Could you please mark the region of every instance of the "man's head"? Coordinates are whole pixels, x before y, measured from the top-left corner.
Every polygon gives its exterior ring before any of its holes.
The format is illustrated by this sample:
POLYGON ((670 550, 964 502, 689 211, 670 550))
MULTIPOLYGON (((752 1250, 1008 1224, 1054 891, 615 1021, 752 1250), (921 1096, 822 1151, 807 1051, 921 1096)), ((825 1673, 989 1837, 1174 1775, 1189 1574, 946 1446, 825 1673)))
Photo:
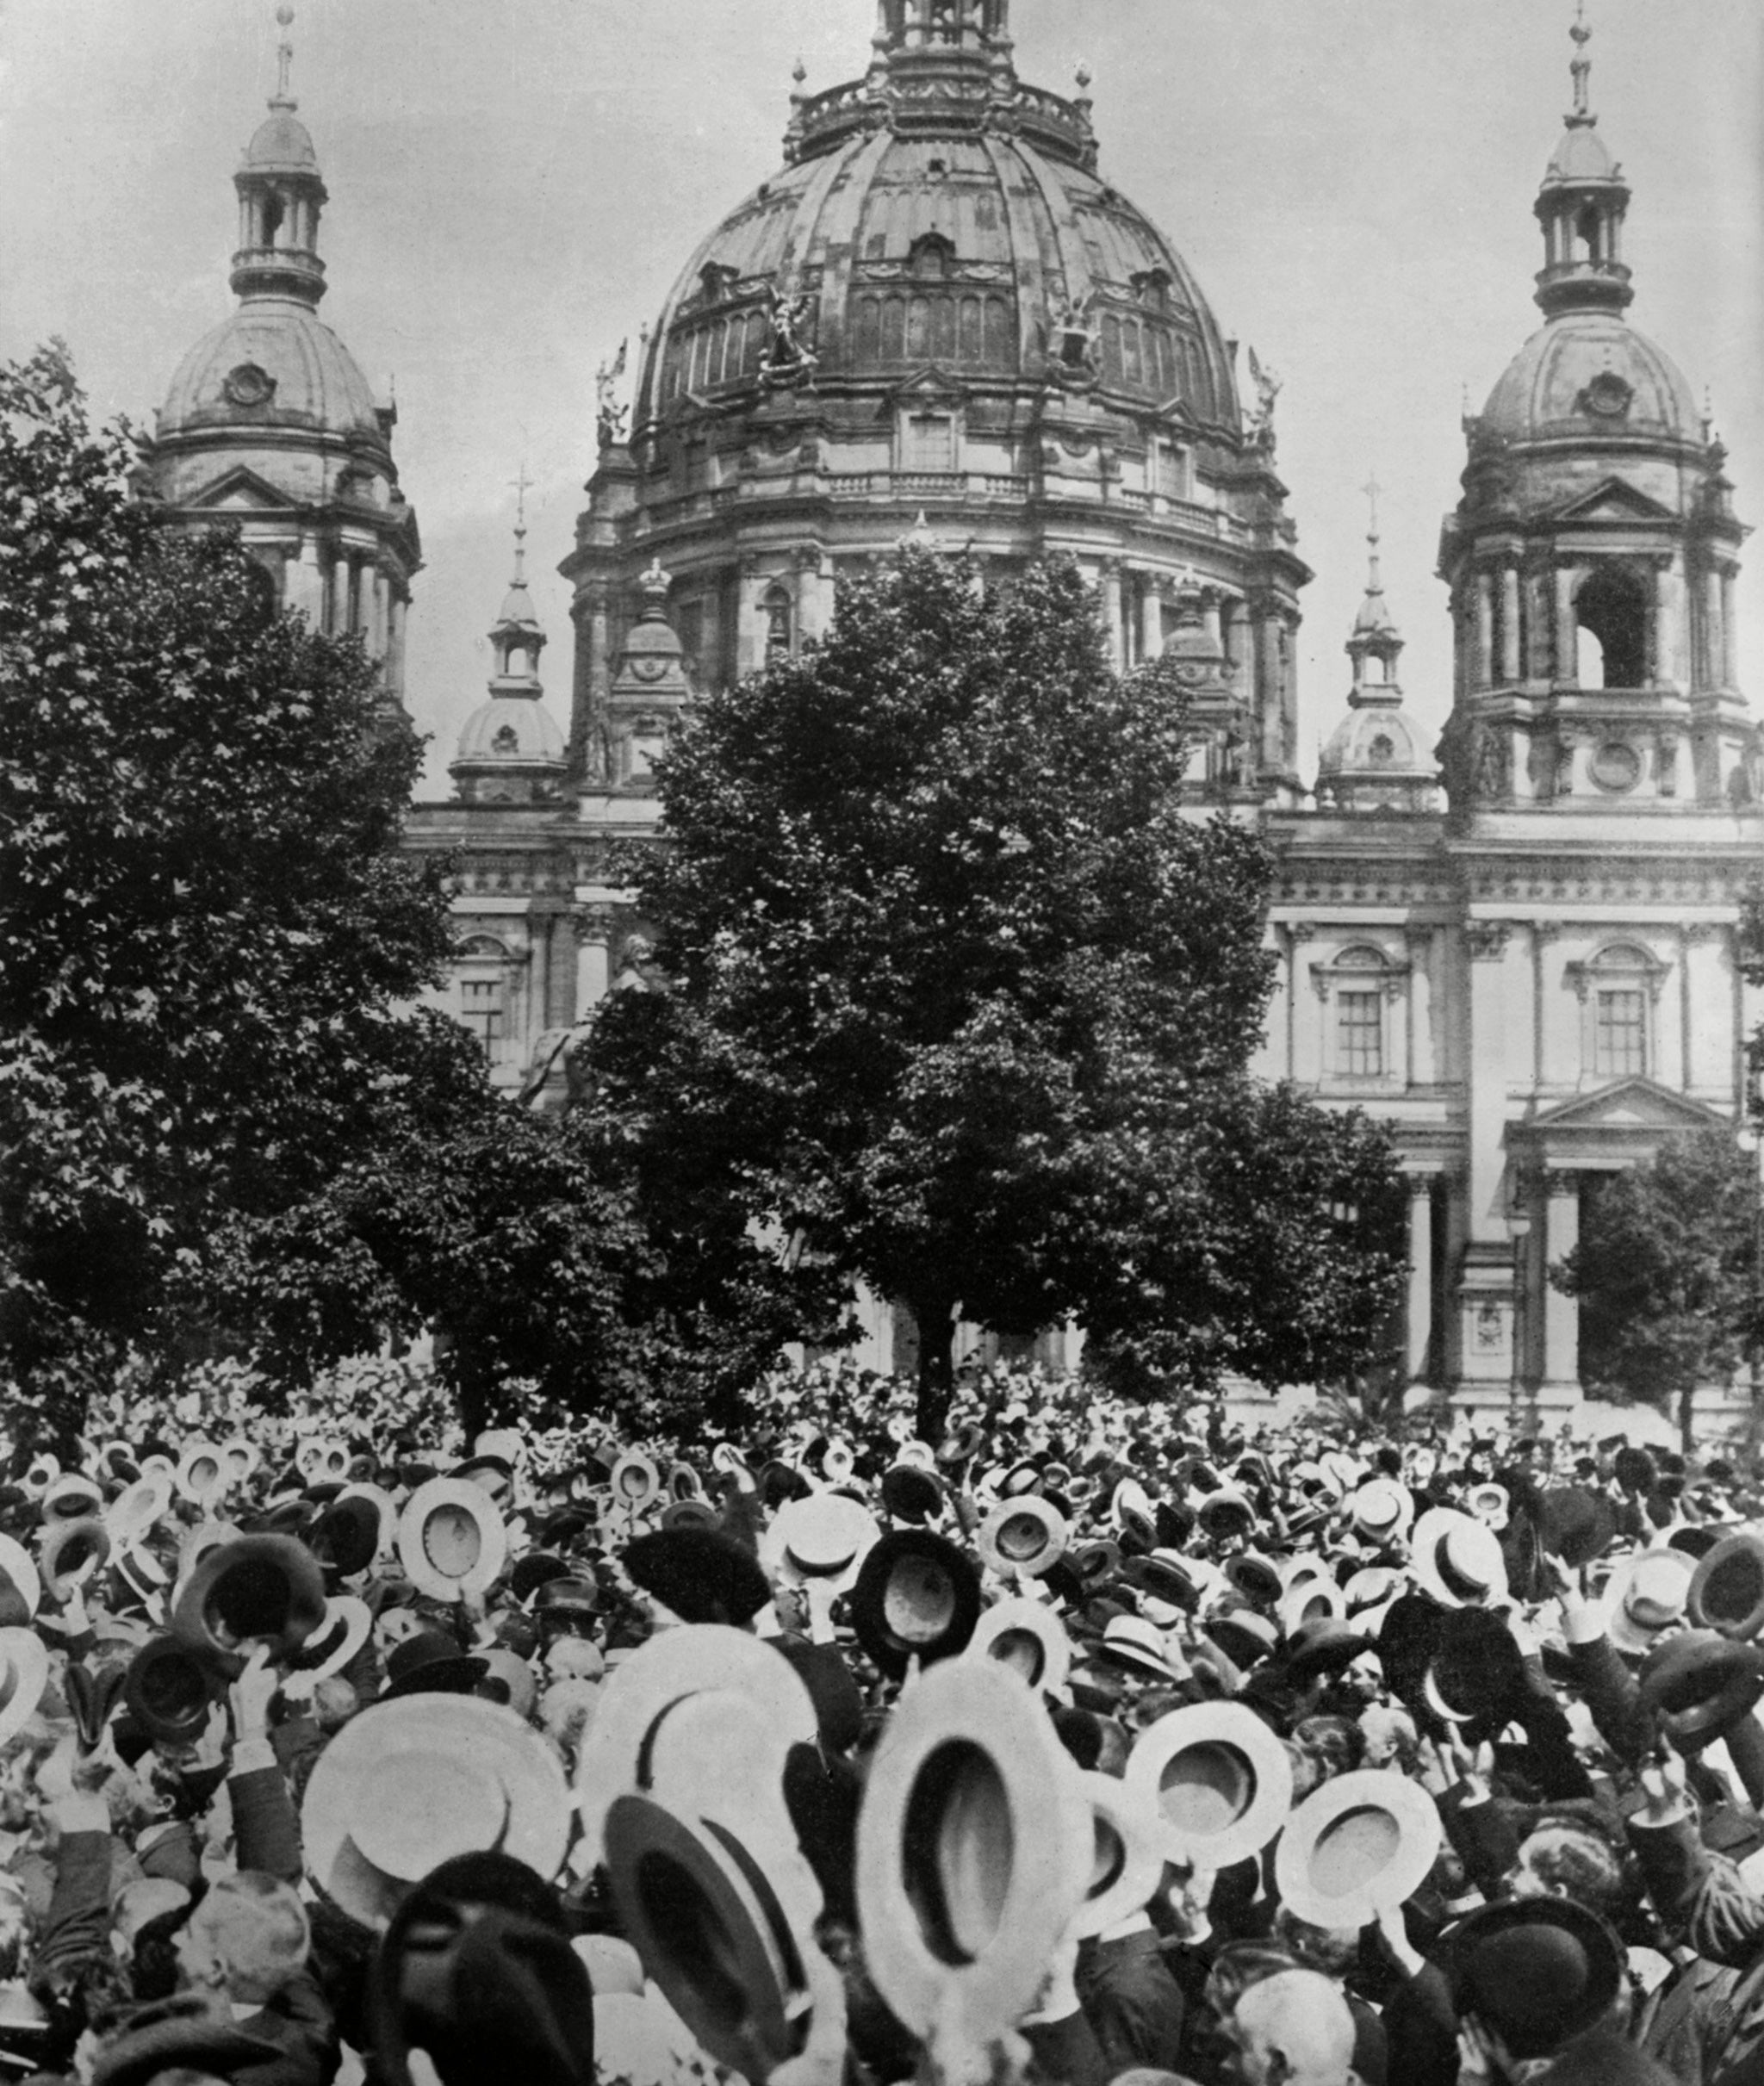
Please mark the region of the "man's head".
POLYGON ((1548 1813, 1521 1843, 1506 1881, 1510 1896, 1518 1898, 1554 1897, 1568 1899, 1608 1919, 1616 1919, 1622 1911, 1627 1894, 1623 1861, 1612 1839, 1590 1822, 1548 1813))
POLYGON ((1282 1971, 1252 1984, 1241 1994, 1225 2028, 1233 2050, 1231 2070, 1242 2086, 1352 2086, 1355 2035, 1354 2017, 1342 1993, 1327 1977, 1307 1969, 1282 1971))
POLYGON ((310 1940, 308 1921, 300 1898, 290 1886, 268 1876, 245 1872, 216 1879, 189 1921, 178 1942, 179 1962, 188 1984, 194 1988, 225 1991, 230 1999, 260 2005, 276 1995, 305 1967, 310 1940))

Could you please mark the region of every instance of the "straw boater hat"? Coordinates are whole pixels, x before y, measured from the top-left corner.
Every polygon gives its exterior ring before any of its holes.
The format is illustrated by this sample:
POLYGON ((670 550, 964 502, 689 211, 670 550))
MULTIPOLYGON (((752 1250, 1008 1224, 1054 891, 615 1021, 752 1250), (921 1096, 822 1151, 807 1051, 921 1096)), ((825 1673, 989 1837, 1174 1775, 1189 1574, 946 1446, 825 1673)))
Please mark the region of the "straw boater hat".
POLYGON ((1304 1800, 1287 1821, 1276 1853, 1276 1877, 1281 1902, 1299 1919, 1331 1930, 1357 1929, 1374 1922, 1382 1912, 1407 1902, 1430 1872, 1441 1845, 1441 1822, 1432 1798, 1419 1785, 1398 1772, 1363 1769, 1333 1778, 1304 1800))
POLYGON ((1246 1495, 1235 1487, 1222 1487, 1204 1495, 1196 1504, 1196 1521, 1200 1532, 1217 1541, 1248 1532, 1256 1524, 1255 1510, 1246 1495))
POLYGON ((187 1444, 179 1461, 175 1481, 176 1491, 183 1499, 199 1505, 207 1505, 226 1492, 234 1481, 233 1465, 224 1450, 211 1442, 198 1438, 187 1444))
POLYGON ((1308 1623, 1328 1620, 1345 1621, 1348 1607, 1343 1591, 1332 1580, 1304 1578, 1289 1585, 1276 1605, 1276 1617, 1284 1635, 1290 1638, 1308 1623))
POLYGON ((868 1971, 883 2001, 913 2036, 935 2039, 952 2074, 997 2041, 1032 2005, 1046 1978, 1047 1962, 1078 1908, 1094 1864, 1091 1807, 1040 1700, 994 1663, 964 1659, 935 1667, 902 1697, 874 1754, 858 1822, 856 1869, 859 1915, 868 1971))
POLYGON ((1094 1655, 1109 1664, 1115 1664, 1168 1681, 1183 1677, 1173 1660, 1165 1634, 1146 1617, 1126 1614, 1111 1617, 1106 1624, 1101 1642, 1094 1648, 1094 1655))
POLYGON ((344 1672, 361 1652, 372 1632, 373 1617, 366 1602, 354 1595, 334 1595, 327 1598, 324 1622, 302 1644, 295 1657, 295 1669, 309 1674, 314 1681, 344 1672))
POLYGON ((1207 1869, 1222 1868, 1258 1853, 1284 1822, 1292 1797, 1292 1769, 1287 1749, 1265 1723, 1241 1703, 1222 1702, 1189 1705, 1162 1717, 1139 1735, 1127 1762, 1126 1781, 1153 1801, 1161 1816, 1165 1853, 1173 1861, 1207 1869))
POLYGON ((102 1514, 106 1503, 103 1490, 96 1480, 82 1472, 67 1472, 57 1476, 45 1490, 39 1506, 45 1523, 59 1520, 79 1520, 102 1514))
POLYGON ((233 1482, 241 1485, 256 1473, 261 1460, 260 1452, 256 1444, 244 1436, 234 1436, 222 1444, 221 1453, 227 1462, 233 1482))
POLYGON ((39 1545, 39 1562, 42 1582, 57 1601, 65 1601, 75 1586, 92 1578, 105 1568, 112 1553, 112 1540, 102 1521, 94 1517, 74 1520, 54 1522, 46 1526, 39 1545))
POLYGON ((1092 1807, 1093 1857, 1091 1874, 1076 1928, 1081 1939, 1097 1935, 1142 1909, 1161 1880, 1165 1860, 1157 1806, 1144 1790, 1132 1790, 1118 1777, 1094 1771, 1080 1773, 1081 1789, 1092 1807))
POLYGON ((1511 1499, 1506 1486, 1493 1481, 1472 1486, 1466 1498, 1466 1506, 1471 1515, 1498 1533, 1506 1527, 1511 1513, 1511 1499))
POLYGON ((0 1745, 9 1741, 34 1715, 47 1685, 49 1676, 47 1648, 34 1630, 25 1626, 0 1626, 0 1745))
POLYGON ((1066 1686, 1072 1658, 1072 1644, 1059 1615, 1047 1603, 1020 1596, 1007 1599, 985 1610, 979 1617, 965 1655, 967 1659, 985 1658, 1019 1675, 1028 1686, 1045 1694, 1059 1692, 1066 1686))
POLYGON ((653 1460, 641 1451, 631 1450, 620 1456, 612 1468, 609 1485, 614 1504, 623 1511, 634 1515, 643 1511, 661 1494, 662 1478, 653 1460))
POLYGON ((1497 1536, 1486 1524, 1455 1509, 1438 1507, 1422 1515, 1415 1526, 1411 1544, 1414 1574, 1419 1586, 1445 1606, 1482 1605, 1506 1598, 1507 1588, 1506 1562, 1497 1536))
POLYGON ((1414 1499, 1407 1488, 1388 1477, 1372 1477, 1357 1489, 1348 1505, 1356 1533, 1374 1542, 1388 1542, 1406 1534, 1414 1518, 1414 1499))
POLYGON ((1007 1579, 1042 1576, 1063 1556, 1069 1537, 1068 1523, 1057 1509, 1037 1495, 1022 1495, 1003 1502, 991 1513, 978 1532, 976 1543, 983 1563, 997 1578, 1007 1579))
POLYGON ((1698 1568, 1698 1561, 1685 1552, 1668 1545, 1619 1559, 1605 1589, 1606 1633, 1618 1650, 1638 1655, 1648 1651, 1664 1632, 1684 1620, 1690 1586, 1698 1568))
POLYGON ((170 1508, 173 1495, 173 1481, 163 1473, 144 1474, 127 1484, 121 1493, 104 1510, 103 1518, 115 1543, 124 1547, 139 1540, 170 1508))
POLYGON ((590 1867, 599 1858, 607 1808, 617 1793, 640 1786, 640 1764, 657 1720, 681 1700, 702 1692, 745 1694, 766 1709, 782 1742, 816 1743, 819 1729, 813 1700, 791 1663, 774 1646, 746 1632, 724 1626, 705 1624, 671 1627, 653 1636, 612 1670, 601 1690, 594 1717, 577 1757, 576 1800, 583 1827, 582 1857, 590 1867))
POLYGON ((881 1533, 876 1521, 861 1502, 829 1490, 789 1500, 778 1510, 761 1543, 761 1561, 772 1577, 796 1586, 815 1579, 845 1592, 854 1585, 863 1558, 881 1533))
POLYGON ((568 1843, 572 1812, 562 1767, 545 1738, 502 1705, 466 1696, 426 1693, 370 1704, 343 1726, 318 1756, 301 1804, 301 1829, 307 1868, 328 1898, 364 1926, 383 1928, 412 1886, 453 1855, 494 1849, 522 1860, 543 1882, 556 1877, 568 1843))
POLYGON ((436 1477, 419 1486, 405 1506, 399 1525, 399 1554, 407 1576, 419 1592, 448 1603, 482 1593, 499 1577, 506 1558, 507 1532, 500 1509, 482 1487, 454 1477, 436 1477))

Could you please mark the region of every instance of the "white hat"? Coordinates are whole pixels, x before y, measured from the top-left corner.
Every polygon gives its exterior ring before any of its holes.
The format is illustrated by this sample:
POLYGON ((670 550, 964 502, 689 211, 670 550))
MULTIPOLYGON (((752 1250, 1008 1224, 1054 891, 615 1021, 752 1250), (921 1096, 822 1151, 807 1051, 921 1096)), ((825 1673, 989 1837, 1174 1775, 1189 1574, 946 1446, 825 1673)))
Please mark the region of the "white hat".
POLYGON ((1422 1515, 1415 1528, 1411 1546, 1414 1574, 1420 1587, 1446 1606, 1481 1606, 1506 1598, 1507 1589, 1506 1560, 1497 1537, 1487 1524, 1454 1508, 1437 1507, 1422 1515))
POLYGON ((1130 1790, 1123 1779, 1104 1773, 1089 1771, 1079 1775, 1081 1788, 1092 1806, 1094 1855, 1091 1877, 1076 1925, 1080 1937, 1096 1936, 1143 1908, 1161 1880, 1165 1858, 1160 1820, 1154 1803, 1142 1787, 1130 1790))
POLYGON ((34 1619, 40 1605, 42 1587, 37 1563, 15 1538, 0 1533, 0 1619, 17 1624, 34 1619))
POLYGON ((988 1517, 977 1533, 976 1543, 983 1564, 998 1578, 1040 1577, 1057 1562, 1065 1549, 1069 1536, 1068 1524, 1059 1511, 1037 1494, 1017 1494, 1002 1502, 988 1517))
POLYGON ((1408 1488, 1388 1477, 1370 1478, 1356 1490, 1347 1504, 1357 1531, 1375 1540, 1388 1540, 1406 1533, 1414 1519, 1414 1499, 1408 1488))
POLYGON ((35 1711, 47 1685, 49 1676, 47 1648, 33 1629, 16 1626, 0 1627, 0 1745, 11 1741, 35 1711))
POLYGON ((547 1882, 558 1872, 568 1842, 572 1812, 562 1767, 547 1741, 506 1707, 472 1697, 425 1692, 374 1702, 342 1726, 317 1758, 301 1805, 301 1827, 307 1866, 326 1896, 365 1926, 383 1928, 409 1889, 443 1861, 463 1853, 495 1850, 520 1859, 547 1882))
POLYGON ((45 1489, 40 1505, 43 1520, 82 1520, 102 1513, 106 1504, 103 1491, 97 1482, 84 1472, 62 1472, 45 1489))
POLYGON ((1607 1636, 1618 1650, 1638 1655, 1649 1650, 1663 1632, 1684 1620, 1690 1586, 1699 1560, 1668 1544, 1618 1559, 1604 1591, 1607 1636))
POLYGON ((1209 1869, 1228 1866, 1259 1852, 1285 1822, 1292 1795, 1292 1766, 1286 1748, 1270 1727, 1245 1705, 1235 1702, 1208 1702, 1180 1708, 1158 1719, 1140 1735, 1129 1756, 1124 1779, 1154 1804, 1162 1817, 1165 1850, 1170 1860, 1209 1869))
POLYGON ((1441 1823, 1432 1799, 1419 1784, 1396 1771, 1368 1768, 1336 1777, 1307 1797, 1287 1822, 1276 1853, 1276 1875, 1280 1900, 1299 1920, 1332 1930, 1358 1929, 1408 1898, 1426 1878, 1440 1849, 1441 1823))
POLYGON ((407 1576, 419 1591, 438 1600, 450 1601, 482 1593, 501 1573, 506 1556, 507 1534, 501 1511, 488 1493, 467 1481, 439 1476, 419 1486, 404 1508, 399 1528, 399 1552, 407 1576))
POLYGON ((353 1459, 346 1443, 336 1437, 307 1437, 297 1446, 294 1461, 297 1470, 308 1486, 346 1480, 353 1459))
POLYGON ((816 1579, 843 1591, 853 1586, 864 1559, 880 1536, 879 1525, 862 1503, 838 1492, 826 1491, 789 1500, 779 1509, 766 1530, 760 1546, 760 1561, 769 1575, 792 1586, 816 1579))
POLYGON ((234 1481, 234 1466, 225 1450, 211 1442, 199 1438, 187 1444, 180 1459, 175 1481, 177 1493, 186 1500, 203 1506, 218 1498, 234 1481))
POLYGON ((138 1542, 170 1508, 173 1495, 174 1480, 163 1471, 154 1471, 130 1482, 105 1510, 102 1517, 115 1543, 124 1546, 138 1542))
POLYGON ((1057 1611, 1044 1601, 1014 1595, 984 1610, 963 1656, 968 1659, 985 1658, 1019 1675, 1029 1686, 1044 1693, 1057 1692, 1066 1685, 1072 1658, 1072 1643, 1057 1611))
POLYGON ((1177 1680, 1183 1677, 1181 1669, 1173 1661, 1166 1635, 1151 1619, 1136 1614, 1110 1616, 1094 1655, 1110 1663, 1122 1664, 1165 1680, 1177 1680))

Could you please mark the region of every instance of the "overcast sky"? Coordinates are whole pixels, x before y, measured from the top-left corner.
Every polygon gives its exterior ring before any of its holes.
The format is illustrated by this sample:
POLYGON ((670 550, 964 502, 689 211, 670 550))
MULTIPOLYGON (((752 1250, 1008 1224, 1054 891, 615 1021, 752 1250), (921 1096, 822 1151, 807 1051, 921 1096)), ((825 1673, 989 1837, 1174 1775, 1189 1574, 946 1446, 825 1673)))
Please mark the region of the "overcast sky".
MULTIPOLYGON (((778 165, 792 63, 800 53, 814 90, 862 71, 874 0, 299 0, 293 82, 332 196, 320 236, 332 288, 322 309, 376 384, 394 376, 401 416, 394 450, 425 543, 410 624, 409 692, 439 792, 457 725, 481 698, 490 659, 483 636, 506 577, 516 470, 526 462, 534 593, 553 642, 543 665, 560 722, 568 707, 568 590, 556 576, 593 456, 593 368, 655 313, 696 240, 778 165)), ((1381 481, 1387 594, 1409 643, 1402 678, 1420 717, 1443 721, 1450 674, 1444 590, 1432 575, 1440 518, 1457 497, 1463 396, 1475 411, 1538 317, 1529 299, 1542 242, 1530 208, 1569 99, 1567 0, 1016 0, 1013 24, 1023 77, 1061 92, 1089 65, 1105 174, 1161 225, 1195 270, 1222 326, 1281 372, 1279 462, 1315 581, 1304 596, 1302 764, 1307 775, 1349 685, 1343 645, 1364 579, 1365 481, 1381 481)), ((0 354, 63 334, 98 405, 147 422, 183 351, 231 307, 225 279, 237 221, 230 177, 275 80, 273 0, 0 0, 0 354)), ((1591 0, 1593 107, 1634 187, 1627 245, 1638 292, 1630 316, 1711 394, 1744 517, 1764 515, 1764 17, 1757 0, 1591 0)), ((1764 547, 1754 547, 1742 587, 1742 671, 1755 703, 1764 703, 1764 547)))

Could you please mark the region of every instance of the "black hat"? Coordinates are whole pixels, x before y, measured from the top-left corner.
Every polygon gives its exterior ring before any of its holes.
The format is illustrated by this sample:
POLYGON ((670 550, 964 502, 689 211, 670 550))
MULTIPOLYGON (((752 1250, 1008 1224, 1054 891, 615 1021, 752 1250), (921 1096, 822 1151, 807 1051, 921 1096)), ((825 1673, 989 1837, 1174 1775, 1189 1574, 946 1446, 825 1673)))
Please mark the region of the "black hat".
POLYGON ((984 1444, 984 1435, 978 1423, 970 1421, 950 1430, 936 1450, 936 1460, 941 1465, 947 1467, 967 1462, 978 1453, 984 1444))
POLYGON ((674 1526, 641 1536, 625 1548, 620 1559, 630 1580, 688 1623, 716 1623, 740 1628, 745 1626, 772 1599, 772 1587, 753 1552, 716 1527, 674 1526))
POLYGON ((900 1464, 884 1473, 880 1486, 880 1502, 884 1513, 893 1519, 921 1524, 941 1509, 946 1499, 944 1486, 934 1473, 915 1465, 900 1464))
POLYGON ((1154 1530, 1157 1548, 1182 1550, 1193 1533, 1195 1518, 1193 1511, 1186 1506, 1160 1499, 1154 1503, 1154 1530))
POLYGON ((1602 1918, 1569 1898, 1538 1897, 1510 1900, 1476 1909, 1447 1936, 1444 1950, 1459 2015, 1473 2014, 1497 2034, 1512 2057, 1524 2060, 1547 2055, 1599 2021, 1624 1987, 1628 1965, 1622 1942, 1602 1918))
POLYGON ((915 1655, 923 1666, 962 1652, 972 1637, 982 1607, 979 1580, 972 1562, 953 1543, 927 1530, 909 1528, 883 1535, 866 1554, 850 1595, 851 1623, 860 1642, 880 1670, 893 1679, 903 1675, 915 1655))
POLYGON ((419 1884, 394 1915, 374 1963, 366 1997, 373 2047, 387 2086, 407 2086, 409 2053, 418 2048, 429 2053, 444 2086, 490 2086, 512 2077, 538 2086, 594 2086, 594 1997, 587 1966, 574 1950, 554 1894, 512 1857, 487 1853, 444 1863, 419 1884))
POLYGON ((1686 1600, 1686 1610, 1693 1623, 1741 1642, 1753 1640, 1764 1628, 1764 1541, 1748 1532, 1738 1532, 1717 1542, 1703 1557, 1692 1580, 1686 1600))
POLYGON ((382 1519, 378 1502, 370 1495, 357 1493, 346 1498, 333 1498, 304 1539, 320 1563, 340 1578, 350 1578, 370 1568, 379 1551, 382 1519))
POLYGON ((1669 1636, 1644 1657, 1638 1673, 1637 1710, 1657 1716, 1662 1729, 1680 1751, 1693 1751, 1721 1735, 1750 1712, 1764 1692, 1764 1657, 1754 1645, 1737 1642, 1711 1631, 1692 1630, 1669 1636))
POLYGON ((1199 1606, 1199 1590, 1194 1580, 1176 1561, 1153 1554, 1126 1559, 1121 1568, 1121 1577, 1129 1586, 1150 1597, 1192 1613, 1199 1606))
POLYGON ((208 1549, 197 1563, 177 1603, 171 1619, 172 1632, 213 1659, 240 1663, 252 1642, 268 1640, 277 1657, 289 1656, 326 1619, 326 1592, 320 1563, 306 1545, 284 1536, 261 1535, 238 1537, 208 1549))
POLYGON ((1284 1663, 1286 1674, 1295 1683, 1304 1684, 1320 1674, 1340 1672, 1363 1654, 1376 1648, 1376 1641, 1339 1617, 1323 1614, 1301 1624, 1290 1640, 1284 1663))
POLYGON ((1445 1722, 1473 1727, 1490 1734, 1505 1727, 1528 1692, 1523 1654, 1502 1618, 1484 1610, 1464 1608, 1444 1612, 1423 1683, 1423 1696, 1428 1708, 1445 1722))
POLYGON ((439 1630, 423 1629, 398 1643, 388 1655, 382 1699, 424 1692, 471 1694, 488 1671, 485 1659, 463 1654, 456 1639, 439 1630))
POLYGON ((1400 1699, 1413 1707, 1423 1703, 1425 1680, 1441 1640, 1445 1609, 1425 1595, 1412 1593, 1398 1597, 1386 1611, 1378 1637, 1378 1652, 1388 1686, 1400 1699))
POLYGON ((1608 1497, 1581 1486, 1554 1488, 1543 1493, 1537 1512, 1538 1539, 1544 1552, 1562 1557, 1570 1566, 1581 1567, 1605 1552, 1617 1535, 1617 1516, 1614 1504, 1608 1497))
POLYGON ((182 1994, 135 2009, 123 2020, 116 2034, 97 2057, 92 2073, 93 2086, 146 2086, 165 2072, 182 2071, 226 2080, 239 2071, 273 2066, 283 2055, 280 2045, 218 2015, 198 1995, 182 1994))
POLYGON ((516 1601, 525 1602, 539 1589, 552 1580, 571 1575, 572 1567, 564 1559, 545 1550, 528 1551, 515 1561, 509 1572, 509 1587, 516 1601))
POLYGON ((142 1646, 131 1661, 124 1686, 125 1698, 131 1715, 152 1743, 189 1744, 201 1737, 220 1691, 220 1679, 213 1665, 187 1644, 170 1636, 159 1636, 142 1646))

